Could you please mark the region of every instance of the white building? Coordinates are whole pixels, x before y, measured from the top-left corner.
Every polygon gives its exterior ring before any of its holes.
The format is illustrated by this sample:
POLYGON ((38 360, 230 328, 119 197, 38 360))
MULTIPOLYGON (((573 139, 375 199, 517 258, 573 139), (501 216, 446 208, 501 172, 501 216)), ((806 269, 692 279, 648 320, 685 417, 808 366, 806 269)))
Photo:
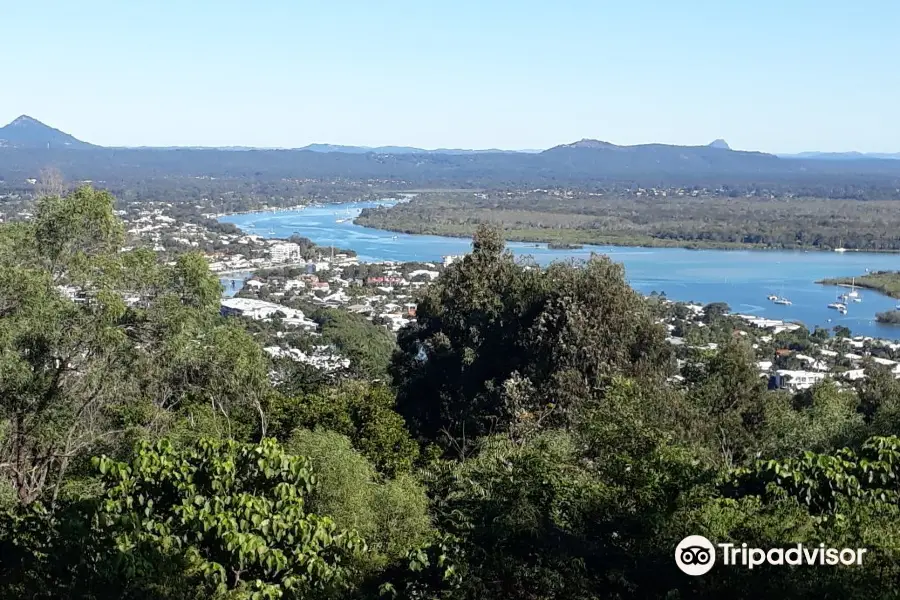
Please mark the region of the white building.
POLYGON ((777 388, 795 391, 808 389, 818 382, 822 381, 827 377, 827 373, 808 371, 782 370, 777 370, 773 377, 774 383, 777 388))
POLYGON ((291 279, 284 282, 284 289, 287 291, 298 289, 305 289, 307 284, 303 281, 298 279, 291 279))
POLYGON ((848 370, 841 373, 841 376, 850 381, 854 381, 865 378, 865 369, 854 369, 852 370, 848 370))
POLYGON ((221 301, 221 313, 225 316, 242 316, 257 320, 268 320, 274 317, 279 312, 285 315, 284 320, 285 324, 304 328, 313 331, 317 326, 315 322, 307 319, 301 311, 273 303, 255 299, 241 298, 228 298, 221 301))
POLYGON ((274 243, 269 247, 269 251, 272 261, 280 263, 298 261, 301 259, 300 250, 301 250, 299 244, 288 242, 274 243))
POLYGON ((335 370, 348 368, 352 364, 350 360, 335 353, 327 346, 315 346, 312 354, 307 354, 295 348, 281 348, 277 346, 264 347, 264 351, 270 356, 274 358, 287 358, 297 362, 308 364, 318 369, 331 371, 335 370))

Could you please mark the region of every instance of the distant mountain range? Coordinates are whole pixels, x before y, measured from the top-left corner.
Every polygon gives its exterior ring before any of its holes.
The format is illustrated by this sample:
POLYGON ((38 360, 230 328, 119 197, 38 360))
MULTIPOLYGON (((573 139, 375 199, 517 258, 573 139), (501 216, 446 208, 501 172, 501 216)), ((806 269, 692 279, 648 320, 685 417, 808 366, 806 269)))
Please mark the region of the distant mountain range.
POLYGON ((31 149, 58 148, 69 148, 82 149, 95 147, 68 134, 47 125, 27 115, 22 115, 0 129, 0 147, 27 148, 31 149))
MULTIPOLYGON (((621 146, 598 140, 585 139, 574 143, 561 145, 547 150, 457 149, 444 148, 428 149, 406 146, 381 146, 377 147, 342 145, 318 143, 290 150, 307 151, 326 154, 431 155, 516 154, 540 154, 548 152, 559 152, 563 149, 600 149, 634 154, 647 153, 657 155, 672 149, 689 149, 693 152, 703 152, 699 149, 734 152, 724 139, 717 139, 706 146, 680 146, 661 144, 646 144, 630 146, 621 146)), ((71 135, 47 125, 27 115, 22 115, 0 129, 0 148, 41 149, 97 149, 104 148, 80 140, 71 135)), ((900 153, 820 152, 801 152, 803 153, 767 155, 785 159, 844 161, 857 160, 900 160, 900 153)), ((245 151, 287 150, 283 148, 262 148, 239 146, 217 147, 121 147, 116 149, 145 150, 198 150, 245 151)), ((763 155, 758 152, 742 152, 747 155, 763 155)))
POLYGON ((795 154, 779 154, 778 156, 782 158, 797 159, 828 160, 835 160, 839 161, 848 160, 874 159, 885 160, 900 160, 900 153, 871 153, 849 152, 804 152, 795 154))
POLYGON ((459 150, 447 149, 430 150, 400 146, 372 148, 318 144, 296 149, 220 148, 113 148, 91 145, 24 115, 0 130, 0 182, 28 181, 49 164, 60 170, 67 179, 118 182, 152 181, 184 177, 256 181, 284 181, 298 178, 368 180, 429 187, 475 187, 589 185, 603 183, 644 186, 749 186, 769 190, 776 188, 837 197, 856 197, 861 189, 881 188, 889 190, 900 188, 900 160, 886 160, 883 156, 853 155, 853 160, 829 154, 786 158, 767 153, 732 150, 723 139, 701 146, 650 144, 623 146, 595 139, 586 139, 540 151, 459 150))

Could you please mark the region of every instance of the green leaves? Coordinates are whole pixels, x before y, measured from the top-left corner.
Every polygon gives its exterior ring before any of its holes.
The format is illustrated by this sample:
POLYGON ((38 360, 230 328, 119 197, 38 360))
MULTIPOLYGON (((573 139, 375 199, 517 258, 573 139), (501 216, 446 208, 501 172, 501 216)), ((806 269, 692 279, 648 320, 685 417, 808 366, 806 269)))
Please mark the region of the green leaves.
POLYGON ((589 395, 601 396, 612 374, 652 378, 667 374, 671 367, 670 350, 644 301, 627 285, 622 267, 604 257, 594 256, 582 265, 556 264, 545 270, 516 262, 510 253, 504 251, 500 232, 483 230, 473 243, 473 253, 449 267, 425 292, 417 307, 417 323, 402 330, 398 337, 399 352, 394 357, 391 372, 399 387, 398 408, 417 437, 465 452, 465 448, 483 434, 517 430, 526 431, 569 424, 589 395))
POLYGON ((900 502, 900 486, 896 469, 900 467, 900 438, 893 437, 873 437, 866 441, 857 452, 846 447, 832 454, 819 454, 807 451, 798 458, 791 459, 759 461, 752 469, 735 472, 735 483, 742 491, 761 493, 771 484, 798 499, 816 513, 835 511, 845 499, 851 499, 855 502, 885 502, 893 504, 900 502))
POLYGON ((178 549, 190 558, 210 591, 223 584, 246 598, 292 590, 299 595, 316 590, 325 591, 349 585, 353 575, 350 558, 366 549, 366 545, 354 532, 338 530, 330 519, 305 512, 304 496, 316 486, 309 459, 286 454, 273 439, 252 447, 231 441, 204 439, 181 451, 167 441, 140 443, 130 463, 120 463, 103 456, 93 461, 105 485, 104 500, 98 507, 100 520, 120 547, 128 539, 130 552, 139 556, 127 559, 133 564, 140 564, 142 549, 178 549))

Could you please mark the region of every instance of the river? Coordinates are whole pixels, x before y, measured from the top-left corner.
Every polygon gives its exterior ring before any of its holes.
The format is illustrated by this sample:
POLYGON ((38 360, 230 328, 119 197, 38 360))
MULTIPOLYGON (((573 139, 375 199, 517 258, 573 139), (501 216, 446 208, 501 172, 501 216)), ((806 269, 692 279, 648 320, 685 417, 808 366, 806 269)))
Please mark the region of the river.
MULTIPOLYGON (((842 315, 826 306, 837 299, 839 288, 814 284, 822 278, 859 275, 871 270, 900 270, 900 255, 851 252, 844 253, 801 251, 733 250, 703 250, 602 246, 586 246, 581 250, 549 250, 545 244, 511 242, 507 245, 516 255, 530 255, 540 264, 571 258, 587 259, 592 252, 604 254, 624 265, 629 283, 641 293, 664 292, 670 299, 706 303, 722 301, 728 303, 734 312, 753 314, 768 318, 801 321, 809 327, 844 325, 854 333, 900 340, 900 328, 876 323, 874 313, 892 309, 897 301, 872 291, 861 289, 862 303, 848 303, 848 314, 842 315), (766 300, 769 293, 784 296, 793 301, 791 306, 776 305, 766 300)), ((362 209, 388 203, 359 203, 307 207, 303 210, 243 214, 220 217, 219 221, 233 223, 248 233, 266 237, 287 238, 294 234, 306 237, 320 245, 351 249, 357 252, 361 261, 440 261, 443 255, 465 254, 470 248, 470 239, 423 235, 399 234, 355 225, 351 221, 362 209)))

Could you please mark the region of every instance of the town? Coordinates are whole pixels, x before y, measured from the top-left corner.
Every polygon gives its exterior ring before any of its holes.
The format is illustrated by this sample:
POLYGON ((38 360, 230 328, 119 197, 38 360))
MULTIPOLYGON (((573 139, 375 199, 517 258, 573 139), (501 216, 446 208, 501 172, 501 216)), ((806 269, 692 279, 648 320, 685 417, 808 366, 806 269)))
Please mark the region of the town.
MULTIPOLYGON (((202 223, 186 222, 169 215, 172 204, 160 203, 117 212, 128 224, 129 245, 125 248, 148 247, 169 259, 186 250, 201 250, 223 285, 222 315, 275 324, 277 336, 261 339, 266 353, 274 359, 290 359, 335 375, 350 368, 350 359, 332 344, 322 343, 319 323, 309 316, 322 309, 334 309, 357 315, 393 334, 416 319, 417 291, 428 285, 460 256, 446 256, 441 263, 360 262, 353 251, 318 246, 306 238, 277 239, 243 231, 231 225, 221 225, 204 213, 202 223), (299 347, 290 345, 300 339, 299 347)), ((759 375, 772 388, 799 393, 828 378, 840 387, 865 378, 867 368, 887 369, 895 378, 900 378, 900 343, 876 338, 820 331, 808 332, 801 324, 743 314, 731 314, 718 307, 717 321, 710 322, 709 307, 694 303, 679 303, 660 297, 649 297, 661 307, 660 323, 670 332, 666 340, 675 347, 680 369, 703 353, 713 352, 730 336, 748 337, 757 356, 759 375)), ((683 375, 675 375, 673 381, 683 380, 683 375)))

